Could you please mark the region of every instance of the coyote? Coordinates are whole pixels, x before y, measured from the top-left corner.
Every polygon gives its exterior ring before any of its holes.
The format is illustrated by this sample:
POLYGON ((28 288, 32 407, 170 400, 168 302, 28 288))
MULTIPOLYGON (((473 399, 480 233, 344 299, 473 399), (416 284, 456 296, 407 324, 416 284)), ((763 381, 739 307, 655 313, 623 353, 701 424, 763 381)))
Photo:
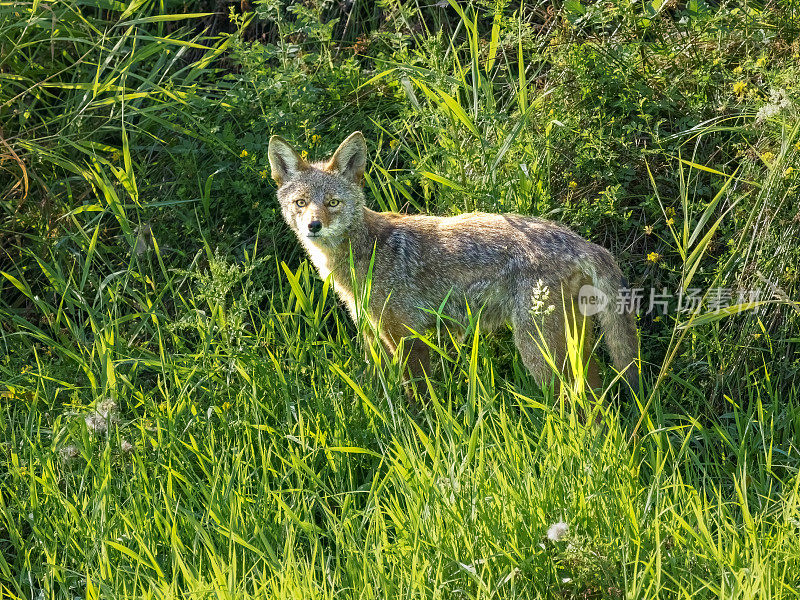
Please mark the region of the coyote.
MULTIPOLYGON (((550 383, 554 368, 565 369, 567 358, 567 331, 584 331, 583 346, 589 369, 587 381, 593 388, 600 385, 596 364, 591 358, 593 313, 598 317, 613 364, 634 389, 638 390, 638 340, 633 313, 617 309, 617 301, 626 285, 619 267, 609 252, 559 225, 539 218, 509 214, 471 213, 448 217, 379 213, 366 208, 362 184, 368 153, 361 131, 350 135, 327 162, 309 164, 279 135, 269 141, 269 160, 283 216, 302 244, 323 280, 331 275, 336 292, 356 320, 360 290, 372 263, 371 289, 365 315, 389 352, 395 354, 402 339, 414 332, 422 333, 436 326, 436 314, 439 310, 463 323, 469 309, 480 312, 481 330, 489 330, 512 323, 514 340, 525 365, 540 386, 550 383), (583 305, 586 289, 594 293, 594 303, 583 305), (541 311, 543 289, 547 307, 541 311), (351 275, 351 259, 356 277, 351 275)), ((408 374, 415 379, 430 373, 428 346, 417 337, 406 339, 403 345, 408 374)))

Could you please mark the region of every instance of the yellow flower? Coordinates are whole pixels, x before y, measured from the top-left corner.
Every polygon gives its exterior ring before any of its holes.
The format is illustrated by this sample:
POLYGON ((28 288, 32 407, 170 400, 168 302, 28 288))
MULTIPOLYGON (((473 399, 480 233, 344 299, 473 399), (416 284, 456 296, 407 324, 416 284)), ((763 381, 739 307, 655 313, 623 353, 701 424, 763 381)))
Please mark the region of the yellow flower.
POLYGON ((739 96, 743 95, 746 91, 748 86, 747 82, 743 81, 739 81, 733 84, 733 92, 739 96))
POLYGON ((396 139, 391 139, 389 143, 390 148, 392 149, 396 148, 399 144, 399 141, 396 139))
POLYGON ((733 70, 734 73, 740 73, 743 71, 743 67, 741 65, 736 67, 733 70))
POLYGON ((321 139, 319 135, 318 134, 314 134, 313 136, 312 134, 311 140, 312 144, 317 144, 320 140, 321 139))
POLYGON ((240 158, 245 158, 247 157, 249 153, 248 154, 247 150, 242 150, 240 154, 240 158))
POLYGON ((575 189, 577 186, 578 185, 576 181, 573 180, 568 183, 570 189, 575 189))
POLYGON ((766 61, 766 57, 763 57, 763 56, 759 58, 756 63, 756 67, 762 67, 765 65, 766 61))
POLYGON ((308 158, 308 152, 305 150, 304 149, 301 153, 301 157, 304 161, 305 160, 308 158))
POLYGON ((667 207, 665 211, 668 216, 672 216, 675 215, 675 209, 672 207, 667 207))
POLYGON ((653 227, 650 225, 648 225, 644 227, 644 231, 646 235, 651 235, 653 232, 653 227))
POLYGON ((267 179, 269 174, 268 173, 267 169, 265 169, 259 172, 259 174, 262 179, 267 179))
POLYGON ((233 405, 229 402, 225 402, 224 404, 223 402, 222 409, 225 411, 229 410, 232 406, 233 405))
POLYGON ((770 162, 775 158, 775 154, 771 152, 767 151, 769 152, 766 152, 761 155, 761 159, 766 163, 770 162))
POLYGON ((761 337, 761 333, 755 333, 754 332, 753 336, 756 340, 757 339, 761 337))
POLYGON ((647 255, 647 261, 655 263, 657 263, 660 258, 659 254, 655 252, 652 252, 647 255))
POLYGON ((789 166, 791 167, 786 168, 783 174, 785 178, 791 176, 794 171, 793 167, 789 166))
POLYGON ((674 218, 670 217, 666 222, 668 226, 672 226, 674 223, 674 218))

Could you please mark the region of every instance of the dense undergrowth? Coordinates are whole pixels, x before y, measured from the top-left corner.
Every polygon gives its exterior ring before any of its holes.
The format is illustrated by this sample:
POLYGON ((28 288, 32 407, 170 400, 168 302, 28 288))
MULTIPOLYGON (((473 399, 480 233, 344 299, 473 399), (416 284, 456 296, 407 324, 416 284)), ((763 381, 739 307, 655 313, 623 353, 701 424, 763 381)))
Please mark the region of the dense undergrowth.
POLYGON ((800 7, 794 2, 462 2, 271 0, 235 3, 117 2, 0 2, 0 596, 12 598, 201 597, 355 597, 796 598, 800 592, 798 273, 800 145, 800 7), (354 129, 369 140, 368 201, 373 208, 414 212, 512 211, 555 219, 614 252, 633 287, 643 291, 640 319, 644 385, 632 398, 612 384, 598 403, 567 387, 560 395, 534 386, 507 336, 483 338, 477 319, 464 346, 443 353, 426 396, 408 404, 393 360, 379 354, 367 363, 363 344, 326 283, 316 277, 278 213, 266 155, 269 136, 279 132, 314 159, 324 158, 354 129))

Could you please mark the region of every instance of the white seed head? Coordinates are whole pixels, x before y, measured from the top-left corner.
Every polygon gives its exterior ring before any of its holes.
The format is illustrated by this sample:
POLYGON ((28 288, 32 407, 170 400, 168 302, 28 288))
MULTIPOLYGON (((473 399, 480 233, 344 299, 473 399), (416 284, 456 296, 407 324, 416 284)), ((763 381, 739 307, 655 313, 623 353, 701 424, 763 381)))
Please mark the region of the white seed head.
POLYGON ((80 453, 79 449, 75 445, 71 445, 63 447, 58 451, 63 460, 68 461, 74 459, 78 457, 80 453))
POLYGON ((116 402, 112 398, 108 397, 103 400, 97 404, 96 409, 97 414, 106 418, 111 414, 116 412, 117 408, 116 402))
POLYGON ((91 432, 96 433, 105 433, 107 429, 107 422, 106 418, 102 416, 97 413, 92 413, 86 416, 85 421, 87 427, 91 432))
POLYGON ((565 522, 561 521, 553 524, 550 526, 547 532, 547 538, 552 542, 556 542, 560 541, 565 538, 568 534, 569 530, 569 525, 565 522))
POLYGON ((85 418, 85 422, 88 429, 93 433, 99 434, 106 433, 109 425, 118 423, 119 419, 116 413, 117 406, 115 402, 112 398, 107 398, 97 403, 95 411, 89 414, 85 418))

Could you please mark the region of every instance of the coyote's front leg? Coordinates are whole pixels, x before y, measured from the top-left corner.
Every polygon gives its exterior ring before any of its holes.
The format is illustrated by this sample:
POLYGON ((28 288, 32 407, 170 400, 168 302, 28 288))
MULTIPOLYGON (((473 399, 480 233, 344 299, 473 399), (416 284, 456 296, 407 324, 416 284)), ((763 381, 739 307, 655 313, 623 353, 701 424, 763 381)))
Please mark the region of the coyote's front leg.
POLYGON ((413 388, 425 380, 425 377, 430 375, 431 368, 429 348, 422 340, 408 336, 409 331, 405 324, 399 321, 384 318, 381 324, 380 335, 386 349, 392 356, 396 356, 401 346, 403 355, 399 357, 403 370, 403 381, 408 395, 413 397, 413 388))

